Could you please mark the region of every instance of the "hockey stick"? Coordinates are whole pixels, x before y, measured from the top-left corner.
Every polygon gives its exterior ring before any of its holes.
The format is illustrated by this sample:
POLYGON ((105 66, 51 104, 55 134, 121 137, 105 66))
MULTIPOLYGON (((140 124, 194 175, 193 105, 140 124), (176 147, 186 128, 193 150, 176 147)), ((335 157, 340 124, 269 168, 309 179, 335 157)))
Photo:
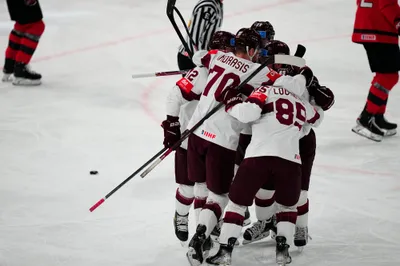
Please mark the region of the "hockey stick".
MULTIPOLYGON (((188 37, 190 41, 194 48, 195 46, 196 48, 196 45, 193 39, 190 34, 189 30, 185 21, 181 13, 177 7, 175 6, 174 5, 174 10, 178 15, 184 27, 188 37)), ((194 52, 193 50, 192 52, 194 52)))
POLYGON ((167 148, 164 148, 161 150, 144 164, 140 167, 133 173, 121 183, 117 186, 104 197, 102 198, 92 206, 89 210, 92 212, 95 210, 102 204, 117 191, 135 176, 141 171, 148 165, 153 161, 167 150, 167 148))
POLYGON ((190 50, 179 29, 175 21, 174 15, 173 13, 176 1, 177 0, 168 0, 167 4, 167 8, 166 10, 167 16, 169 19, 181 42, 191 59, 193 56, 193 51, 190 50))
MULTIPOLYGON (((134 74, 133 73, 132 78, 140 78, 155 77, 159 77, 175 75, 186 74, 186 73, 191 70, 178 70, 174 71, 169 71, 150 73, 138 74, 134 74)), ((298 43, 297 49, 294 56, 297 57, 303 57, 306 51, 306 49, 303 45, 299 44, 298 43)), ((287 61, 283 61, 282 62, 276 61, 276 63, 281 64, 289 64, 291 63, 293 59, 292 58, 288 59, 288 58, 283 58, 287 61), (287 60, 291 61, 289 63, 287 60)))
POLYGON ((156 77, 160 77, 167 76, 177 75, 186 74, 186 73, 191 70, 179 70, 175 71, 170 71, 150 73, 138 74, 133 74, 132 77, 133 79, 138 78, 156 77))
MULTIPOLYGON (((199 121, 190 129, 184 131, 180 139, 162 155, 147 168, 140 176, 143 178, 149 173, 169 155, 173 151, 180 146, 183 141, 198 128, 204 123, 204 121, 211 117, 215 113, 225 104, 221 102, 209 112, 199 121)), ((277 62, 290 62, 290 64, 302 67, 305 65, 305 59, 286 55, 273 55, 275 56, 268 57, 266 61, 261 65, 236 88, 239 89, 243 87, 264 68, 268 65, 277 62)))
POLYGON ((296 51, 294 55, 296 57, 298 57, 303 58, 306 52, 306 47, 300 44, 298 44, 297 47, 296 51))

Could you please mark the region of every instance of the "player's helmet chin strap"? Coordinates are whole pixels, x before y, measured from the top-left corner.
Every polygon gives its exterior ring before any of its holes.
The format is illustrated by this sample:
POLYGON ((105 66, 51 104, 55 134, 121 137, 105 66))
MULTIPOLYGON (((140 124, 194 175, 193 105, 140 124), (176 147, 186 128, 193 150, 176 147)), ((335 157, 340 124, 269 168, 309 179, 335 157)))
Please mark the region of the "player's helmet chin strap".
POLYGON ((252 59, 254 58, 254 55, 255 57, 258 52, 258 48, 259 50, 258 46, 256 49, 255 47, 255 51, 252 57, 251 55, 250 57, 249 51, 251 48, 249 50, 249 46, 246 46, 246 50, 248 57, 249 55, 250 61, 254 61, 252 59))

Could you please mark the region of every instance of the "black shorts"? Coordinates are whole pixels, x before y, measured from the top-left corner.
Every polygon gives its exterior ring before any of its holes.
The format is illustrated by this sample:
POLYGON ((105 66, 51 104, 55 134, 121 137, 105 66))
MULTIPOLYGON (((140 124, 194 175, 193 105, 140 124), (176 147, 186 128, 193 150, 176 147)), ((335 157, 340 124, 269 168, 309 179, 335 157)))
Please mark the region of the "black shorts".
POLYGON ((196 66, 189 57, 182 55, 184 54, 178 53, 177 57, 178 65, 179 69, 182 70, 187 70, 195 68, 196 66))
POLYGON ((400 50, 397 44, 373 43, 365 43, 363 44, 367 54, 370 67, 372 72, 383 73, 397 73, 400 69, 400 50))

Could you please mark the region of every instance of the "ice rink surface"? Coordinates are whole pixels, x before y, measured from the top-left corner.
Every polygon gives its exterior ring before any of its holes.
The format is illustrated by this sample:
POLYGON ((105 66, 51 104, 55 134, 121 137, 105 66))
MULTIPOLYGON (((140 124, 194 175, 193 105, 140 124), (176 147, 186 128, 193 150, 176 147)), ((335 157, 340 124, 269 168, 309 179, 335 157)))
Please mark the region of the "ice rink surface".
MULTIPOLYGON (((85 266, 188 265, 185 255, 186 251, 175 238, 172 223, 175 189, 172 157, 165 161, 145 179, 135 178, 93 213, 88 212, 89 207, 133 172, 162 147, 162 130, 159 125, 164 118, 165 97, 177 77, 133 80, 130 74, 176 69, 176 53, 179 42, 165 14, 166 0, 117 0, 77 1, 41 0, 47 27, 32 63, 33 68, 43 74, 43 86, 30 88, 14 87, 10 84, 0 84, 0 266, 7 266, 85 266), (99 175, 89 175, 89 170, 99 170, 99 175)), ((318 148, 311 186, 310 232, 313 238, 302 254, 293 251, 293 266, 331 266, 348 265, 371 266, 400 264, 400 144, 398 135, 376 144, 349 131, 364 104, 372 76, 362 46, 350 43, 356 0, 226 0, 224 29, 235 32, 241 27, 249 26, 256 20, 269 20, 275 27, 277 39, 286 40, 294 51, 297 42, 307 46, 306 60, 322 83, 328 85, 336 94, 336 104, 326 115, 325 121, 317 131, 318 148)), ((234 265, 274 265, 274 248, 271 240, 234 249, 234 265)), ((12 26, 4 2, 0 7, 0 48, 6 48, 7 37, 12 26)), ((388 108, 388 118, 400 124, 400 89, 397 85, 391 93, 388 108)), ((176 1, 187 19, 196 0, 176 1)))

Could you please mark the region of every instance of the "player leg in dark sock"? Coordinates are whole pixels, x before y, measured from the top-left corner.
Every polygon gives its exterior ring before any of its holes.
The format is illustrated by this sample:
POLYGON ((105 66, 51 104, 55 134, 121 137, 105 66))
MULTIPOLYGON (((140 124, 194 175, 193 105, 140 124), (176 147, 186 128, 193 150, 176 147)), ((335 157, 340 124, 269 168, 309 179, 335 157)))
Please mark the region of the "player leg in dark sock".
POLYGON ((21 38, 24 34, 17 30, 14 27, 9 36, 9 41, 8 46, 5 53, 5 61, 3 71, 4 75, 2 79, 3 82, 11 81, 11 75, 12 75, 14 71, 15 60, 18 50, 19 52, 20 46, 21 38))
POLYGON ((39 40, 45 29, 45 25, 42 20, 37 22, 28 24, 20 25, 23 35, 20 42, 20 48, 16 55, 15 60, 15 66, 14 73, 15 79, 13 83, 15 85, 37 85, 41 83, 41 75, 30 70, 27 66, 36 50, 39 40))

